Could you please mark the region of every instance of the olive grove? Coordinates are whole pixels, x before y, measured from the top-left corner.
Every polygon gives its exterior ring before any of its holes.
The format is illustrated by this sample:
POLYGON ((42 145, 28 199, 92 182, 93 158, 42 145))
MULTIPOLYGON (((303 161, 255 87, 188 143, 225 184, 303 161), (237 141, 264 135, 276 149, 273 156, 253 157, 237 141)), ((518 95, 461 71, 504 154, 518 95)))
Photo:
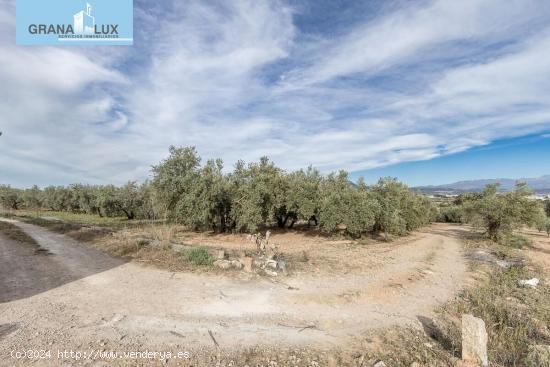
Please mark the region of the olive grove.
POLYGON ((140 185, 135 182, 129 182, 123 186, 74 184, 67 186, 50 186, 41 190, 36 186, 23 190, 0 185, 0 204, 5 208, 16 210, 22 208, 84 213, 110 217, 123 216, 129 219, 158 219, 185 225, 194 230, 211 230, 219 232, 254 232, 266 227, 293 228, 298 223, 318 226, 323 232, 330 233, 340 231, 357 238, 365 233, 381 233, 385 235, 401 235, 427 224, 437 216, 436 208, 428 198, 410 190, 403 184, 392 178, 382 178, 375 185, 368 187, 362 179, 356 184, 351 183, 347 172, 343 171, 326 175, 311 167, 293 172, 285 172, 266 157, 251 163, 237 162, 231 171, 225 171, 222 160, 208 160, 204 164, 194 147, 170 147, 169 156, 157 165, 153 166, 151 180, 140 185))

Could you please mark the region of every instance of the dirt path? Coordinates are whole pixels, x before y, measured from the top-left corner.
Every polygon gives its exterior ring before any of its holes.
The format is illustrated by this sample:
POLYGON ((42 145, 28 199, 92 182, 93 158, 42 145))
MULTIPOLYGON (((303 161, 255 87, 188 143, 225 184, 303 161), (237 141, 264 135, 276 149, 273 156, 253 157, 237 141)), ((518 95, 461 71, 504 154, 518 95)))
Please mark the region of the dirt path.
MULTIPOLYGON (((466 267, 456 226, 436 226, 420 234, 416 240, 396 245, 377 245, 372 247, 372 267, 346 274, 301 274, 274 281, 245 274, 234 277, 173 273, 115 259, 66 237, 26 223, 16 223, 54 255, 34 257, 19 244, 0 236, 0 351, 25 349, 76 350, 104 349, 109 350, 164 350, 168 348, 191 351, 218 348, 230 350, 255 346, 284 347, 314 347, 320 349, 341 348, 360 340, 362 331, 397 324, 418 324, 417 316, 429 317, 436 306, 452 297, 463 283, 466 276, 466 267)), ((0 365, 26 364, 8 357, 0 365)), ((59 360, 41 360, 39 365, 59 365, 59 360)), ((137 365, 121 359, 114 365, 137 365)), ((78 362, 94 366, 97 362, 87 360, 78 362)), ((185 363, 180 360, 166 360, 171 364, 185 363)))

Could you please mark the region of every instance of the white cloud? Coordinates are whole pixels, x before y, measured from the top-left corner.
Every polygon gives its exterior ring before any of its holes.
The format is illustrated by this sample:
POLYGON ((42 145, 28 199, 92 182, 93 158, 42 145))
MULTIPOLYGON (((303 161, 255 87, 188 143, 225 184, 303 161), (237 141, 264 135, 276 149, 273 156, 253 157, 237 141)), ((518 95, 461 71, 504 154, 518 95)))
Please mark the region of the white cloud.
POLYGON ((312 164, 325 171, 339 169, 358 170, 459 152, 502 138, 549 131, 550 106, 545 97, 550 91, 549 76, 550 38, 549 7, 541 0, 512 0, 504 7, 498 0, 412 2, 402 8, 351 28, 348 34, 336 37, 300 37, 300 25, 295 23, 294 10, 279 2, 240 0, 221 3, 198 1, 151 3, 136 2, 136 48, 71 48, 17 47, 13 45, 13 7, 0 8, 0 99, 0 129, 6 133, 0 139, 0 180, 22 185, 79 181, 116 182, 147 177, 150 167, 165 156, 169 145, 195 145, 205 158, 223 157, 228 167, 238 159, 253 160, 267 154, 286 169, 297 169, 312 164))

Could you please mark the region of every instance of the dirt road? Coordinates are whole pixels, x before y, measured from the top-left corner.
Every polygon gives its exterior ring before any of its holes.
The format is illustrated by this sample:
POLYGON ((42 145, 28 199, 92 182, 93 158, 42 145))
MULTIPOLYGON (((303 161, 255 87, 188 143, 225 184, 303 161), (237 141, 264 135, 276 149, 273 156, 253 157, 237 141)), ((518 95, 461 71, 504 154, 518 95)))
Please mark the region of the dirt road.
MULTIPOLYGON (((0 360, 0 365, 24 365, 30 361, 13 359, 8 355, 14 350, 50 350, 55 352, 51 359, 40 360, 37 365, 59 366, 58 351, 135 350, 163 351, 168 350, 191 351, 191 360, 163 359, 159 363, 173 365, 192 363, 194 354, 208 349, 220 352, 256 346, 277 347, 314 347, 320 349, 340 348, 359 341, 363 331, 398 324, 418 324, 418 316, 429 317, 436 306, 452 297, 465 281, 466 267, 456 226, 434 226, 417 236, 416 240, 397 244, 375 245, 372 249, 372 267, 345 274, 302 274, 273 280, 246 274, 228 277, 220 275, 175 273, 114 259, 64 236, 26 223, 16 223, 52 254, 36 256, 20 244, 0 236, 0 351, 6 354, 0 360)), ((66 365, 103 365, 97 361, 64 359, 66 365)), ((104 365, 137 365, 136 361, 121 358, 104 365)))

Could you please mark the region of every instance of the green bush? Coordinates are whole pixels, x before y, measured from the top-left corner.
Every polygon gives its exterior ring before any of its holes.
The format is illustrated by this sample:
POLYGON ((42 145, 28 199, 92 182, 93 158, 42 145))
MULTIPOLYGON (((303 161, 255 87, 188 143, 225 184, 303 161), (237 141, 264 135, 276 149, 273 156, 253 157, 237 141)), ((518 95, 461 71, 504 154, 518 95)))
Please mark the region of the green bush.
POLYGON ((203 247, 193 248, 194 249, 186 250, 183 254, 184 258, 191 263, 198 265, 208 265, 208 266, 213 264, 213 258, 208 251, 208 249, 203 247))

